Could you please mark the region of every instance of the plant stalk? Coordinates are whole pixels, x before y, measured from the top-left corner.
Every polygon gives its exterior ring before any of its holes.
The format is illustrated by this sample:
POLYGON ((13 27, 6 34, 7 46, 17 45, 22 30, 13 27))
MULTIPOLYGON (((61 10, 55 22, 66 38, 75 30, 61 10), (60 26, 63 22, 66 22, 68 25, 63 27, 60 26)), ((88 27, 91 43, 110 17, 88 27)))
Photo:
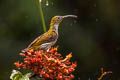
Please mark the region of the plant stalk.
POLYGON ((44 17, 42 7, 41 1, 39 0, 39 2, 40 14, 43 27, 43 31, 46 32, 46 26, 44 17))

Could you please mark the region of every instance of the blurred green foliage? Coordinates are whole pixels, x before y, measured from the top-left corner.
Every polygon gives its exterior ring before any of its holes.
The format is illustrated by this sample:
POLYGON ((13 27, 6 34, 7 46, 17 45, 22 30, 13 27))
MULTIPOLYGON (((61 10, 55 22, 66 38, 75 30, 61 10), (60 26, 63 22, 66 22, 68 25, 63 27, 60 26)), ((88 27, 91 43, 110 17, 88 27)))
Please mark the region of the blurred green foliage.
MULTIPOLYGON (((114 74, 107 76, 110 78, 104 77, 107 79, 111 78, 113 80, 119 80, 120 78, 120 68, 119 70, 120 64, 120 21, 120 9, 119 11, 120 4, 119 6, 120 2, 119 0, 49 0, 49 6, 45 6, 45 0, 43 0, 42 5, 46 23, 47 29, 49 29, 49 26, 50 20, 53 16, 58 15, 62 15, 73 14, 78 16, 78 20, 72 19, 66 19, 60 24, 59 29, 59 35, 60 33, 59 39, 56 45, 59 45, 59 52, 65 55, 67 55, 63 53, 73 52, 73 61, 77 61, 78 65, 75 72, 76 80, 79 78, 82 80, 96 80, 99 74, 99 69, 102 67, 110 71, 111 70, 114 74)), ((43 30, 41 22, 39 9, 38 5, 37 0, 0 0, 0 52, 1 56, 0 57, 0 80, 9 80, 9 77, 11 73, 12 69, 14 69, 13 62, 17 61, 20 57, 19 58, 19 53, 22 49, 26 48, 28 44, 38 36, 43 33, 43 30)))

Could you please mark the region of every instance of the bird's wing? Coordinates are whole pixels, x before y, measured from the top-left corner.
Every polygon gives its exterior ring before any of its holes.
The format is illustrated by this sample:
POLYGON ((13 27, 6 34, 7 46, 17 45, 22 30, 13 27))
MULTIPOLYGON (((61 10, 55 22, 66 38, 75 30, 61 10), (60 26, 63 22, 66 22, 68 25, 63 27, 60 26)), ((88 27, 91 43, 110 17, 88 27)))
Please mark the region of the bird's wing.
POLYGON ((57 37, 57 33, 53 32, 49 32, 51 33, 45 33, 42 35, 36 38, 28 47, 28 48, 36 46, 39 46, 44 43, 48 43, 55 40, 57 37))

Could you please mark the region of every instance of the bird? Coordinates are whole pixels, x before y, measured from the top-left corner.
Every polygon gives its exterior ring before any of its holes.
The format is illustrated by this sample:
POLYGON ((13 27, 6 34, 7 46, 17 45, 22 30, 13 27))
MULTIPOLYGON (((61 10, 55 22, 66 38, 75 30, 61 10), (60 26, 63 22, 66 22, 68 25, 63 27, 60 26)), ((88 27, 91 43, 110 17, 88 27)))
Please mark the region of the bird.
POLYGON ((23 50, 22 51, 22 52, 26 52, 32 49, 35 50, 40 50, 41 49, 46 50, 55 44, 58 38, 59 34, 58 33, 58 29, 59 25, 64 18, 69 18, 67 17, 76 18, 78 17, 75 15, 66 15, 64 16, 55 16, 51 19, 50 26, 49 30, 41 35, 39 36, 28 45, 28 47, 23 50))

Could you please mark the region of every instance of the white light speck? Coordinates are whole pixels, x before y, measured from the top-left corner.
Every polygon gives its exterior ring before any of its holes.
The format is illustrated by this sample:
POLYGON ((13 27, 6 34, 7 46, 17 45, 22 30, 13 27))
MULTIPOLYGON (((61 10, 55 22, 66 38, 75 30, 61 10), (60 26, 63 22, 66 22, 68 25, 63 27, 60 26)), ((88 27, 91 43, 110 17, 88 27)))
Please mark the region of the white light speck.
POLYGON ((95 7, 98 5, 94 4, 94 8, 95 7))
POLYGON ((80 77, 77 79, 80 80, 80 77))
POLYGON ((71 22, 70 26, 74 25, 72 24, 71 22))
POLYGON ((98 22, 100 20, 96 18, 96 22, 98 22))
POLYGON ((50 5, 49 4, 47 0, 46 2, 46 6, 50 5))
POLYGON ((76 19, 75 21, 74 19, 74 23, 77 23, 76 19))
POLYGON ((41 2, 42 2, 42 0, 38 0, 41 2))
POLYGON ((91 80, 91 78, 88 78, 88 80, 91 80))

